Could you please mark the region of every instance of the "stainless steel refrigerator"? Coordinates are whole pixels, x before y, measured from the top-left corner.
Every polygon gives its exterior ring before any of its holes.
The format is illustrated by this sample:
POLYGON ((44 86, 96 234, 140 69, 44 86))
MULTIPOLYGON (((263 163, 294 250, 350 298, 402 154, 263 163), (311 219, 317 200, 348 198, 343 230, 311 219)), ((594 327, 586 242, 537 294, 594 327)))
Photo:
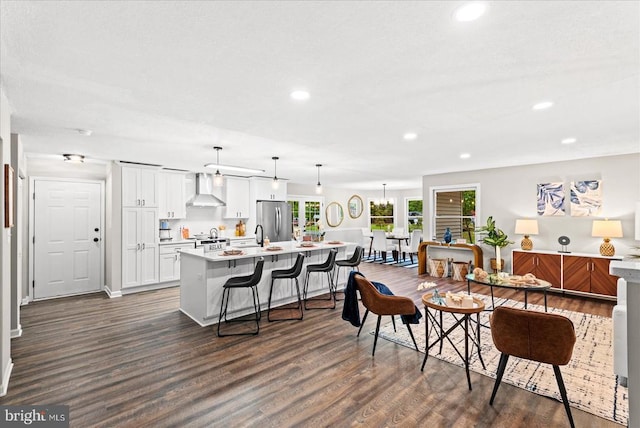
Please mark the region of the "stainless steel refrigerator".
POLYGON ((293 235, 291 209, 288 203, 284 201, 262 200, 258 200, 256 212, 256 224, 262 226, 264 231, 264 238, 268 237, 271 242, 288 241, 292 240, 293 235))

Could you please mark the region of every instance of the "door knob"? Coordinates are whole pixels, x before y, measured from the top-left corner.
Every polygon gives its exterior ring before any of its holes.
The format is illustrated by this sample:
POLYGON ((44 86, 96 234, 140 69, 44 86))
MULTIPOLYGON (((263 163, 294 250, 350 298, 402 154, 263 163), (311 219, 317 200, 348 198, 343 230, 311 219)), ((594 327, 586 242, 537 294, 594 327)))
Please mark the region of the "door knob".
POLYGON ((99 237, 98 239, 97 237, 93 239, 94 242, 98 242, 99 241, 99 237))

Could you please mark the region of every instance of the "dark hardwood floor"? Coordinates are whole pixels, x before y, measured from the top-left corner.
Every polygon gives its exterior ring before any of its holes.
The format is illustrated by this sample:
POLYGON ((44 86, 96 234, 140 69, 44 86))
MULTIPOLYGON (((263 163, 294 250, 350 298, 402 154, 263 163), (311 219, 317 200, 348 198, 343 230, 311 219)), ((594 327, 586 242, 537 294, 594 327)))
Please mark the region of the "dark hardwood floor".
MULTIPOLYGON (((379 339, 375 357, 370 357, 374 337, 367 333, 356 339, 357 329, 341 319, 342 300, 335 310, 308 310, 303 321, 268 322, 263 315, 259 336, 216 338, 215 327, 201 328, 179 311, 179 289, 173 288, 108 299, 103 293, 31 303, 21 309, 23 336, 12 340, 13 371, 7 396, 0 398, 0 404, 69 404, 72 427, 115 427, 308 426, 329 426, 536 427, 569 426, 562 404, 503 383, 493 406, 488 404, 494 380, 472 372, 473 392, 467 389, 464 369, 432 358, 421 373, 422 353, 379 339)), ((416 290, 418 283, 432 278, 417 275, 415 270, 362 263, 361 269, 368 278, 387 284, 396 294, 411 296, 419 305, 422 292, 416 290)), ((614 303, 552 294, 548 299, 551 306, 609 316, 614 303)), ((573 408, 576 427, 613 427, 618 425, 573 408)), ((440 290, 466 290, 466 284, 439 279, 440 290)), ((375 317, 368 318, 365 332, 375 328, 375 317)), ((542 302, 540 294, 531 294, 530 303, 542 302)), ((486 294, 489 290, 477 285, 472 291, 486 294)), ((506 292, 505 297, 521 299, 515 292, 506 292)), ((425 334, 418 326, 413 332, 425 334)))

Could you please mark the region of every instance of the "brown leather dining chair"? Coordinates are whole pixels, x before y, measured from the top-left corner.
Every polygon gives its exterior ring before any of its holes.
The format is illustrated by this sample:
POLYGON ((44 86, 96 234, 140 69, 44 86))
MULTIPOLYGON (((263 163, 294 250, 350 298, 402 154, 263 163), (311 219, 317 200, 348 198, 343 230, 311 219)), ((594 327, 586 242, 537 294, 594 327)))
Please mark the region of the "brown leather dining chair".
MULTIPOLYGON (((356 276, 355 280, 357 288, 360 292, 362 302, 366 309, 357 336, 359 336, 367 316, 370 311, 378 316, 376 327, 372 356, 374 356, 377 342, 381 319, 382 315, 391 315, 393 322, 395 331, 395 315, 414 315, 416 311, 416 307, 412 299, 406 297, 381 294, 371 282, 362 276, 356 276)), ((417 351, 418 347, 409 324, 406 324, 408 331, 417 351)))
POLYGON ((556 314, 518 309, 506 307, 496 307, 490 319, 490 326, 493 342, 501 354, 496 376, 496 380, 489 404, 492 405, 506 367, 507 361, 510 355, 528 360, 535 361, 552 365, 564 405, 571 427, 575 427, 570 408, 564 384, 559 366, 568 364, 572 356, 573 349, 576 339, 573 323, 568 318, 556 314))

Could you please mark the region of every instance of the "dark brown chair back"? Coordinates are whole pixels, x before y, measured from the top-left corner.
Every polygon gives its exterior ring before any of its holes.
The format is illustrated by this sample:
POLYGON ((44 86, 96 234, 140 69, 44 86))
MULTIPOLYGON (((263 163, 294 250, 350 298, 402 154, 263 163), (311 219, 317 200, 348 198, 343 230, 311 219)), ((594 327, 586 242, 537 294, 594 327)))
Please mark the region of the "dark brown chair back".
POLYGON ((370 311, 378 315, 413 315, 416 311, 414 302, 408 297, 384 295, 380 293, 372 283, 363 276, 359 275, 355 277, 357 288, 360 292, 363 305, 370 311))
POLYGON ((558 366, 565 365, 570 361, 576 339, 573 323, 566 317, 555 314, 504 307, 496 307, 490 320, 492 338, 497 349, 503 353, 522 358, 558 366))

